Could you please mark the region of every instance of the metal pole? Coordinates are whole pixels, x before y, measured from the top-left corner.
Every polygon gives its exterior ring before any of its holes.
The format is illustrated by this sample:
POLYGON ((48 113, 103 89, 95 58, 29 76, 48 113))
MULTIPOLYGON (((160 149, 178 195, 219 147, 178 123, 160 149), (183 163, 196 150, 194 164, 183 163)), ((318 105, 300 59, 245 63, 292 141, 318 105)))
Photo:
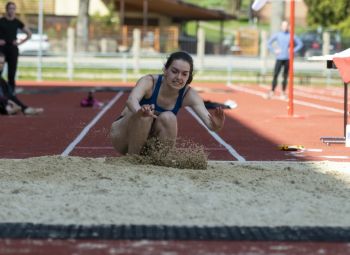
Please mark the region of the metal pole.
POLYGON ((128 67, 127 58, 127 53, 123 52, 125 53, 122 53, 123 62, 122 65, 122 81, 126 83, 127 81, 127 65, 128 67))
POLYGON ((348 83, 344 82, 344 136, 346 139, 346 128, 348 121, 348 83))
POLYGON ((294 0, 290 0, 290 35, 289 60, 289 85, 288 83, 289 91, 288 111, 288 116, 293 116, 294 112, 293 97, 294 69, 294 27, 295 7, 295 2, 294 0))
MULTIPOLYGON (((124 40, 123 35, 123 29, 125 21, 125 1, 123 0, 120 1, 120 5, 119 9, 120 7, 119 18, 120 22, 119 27, 119 36, 120 36, 119 40, 120 44, 124 46, 123 44, 124 40)), ((126 39, 127 41, 127 38, 126 39)))
POLYGON ((223 54, 224 53, 223 50, 224 33, 224 21, 222 20, 220 20, 220 43, 219 54, 223 54))
POLYGON ((141 33, 140 29, 137 29, 137 28, 133 30, 133 50, 132 48, 133 55, 134 69, 134 73, 139 74, 140 70, 140 61, 141 43, 141 33))
POLYGON ((73 61, 74 55, 74 46, 75 42, 74 39, 75 33, 74 28, 70 27, 69 27, 67 31, 67 76, 69 80, 73 80, 74 70, 74 65, 73 61))
POLYGON ((146 36, 148 28, 148 0, 143 0, 143 30, 141 36, 141 38, 144 38, 146 36))
POLYGON ((201 26, 198 30, 197 37, 197 50, 198 68, 199 72, 202 72, 204 67, 205 46, 205 32, 203 28, 201 26))
POLYGON ((42 81, 42 47, 43 29, 43 0, 40 0, 39 3, 38 22, 39 41, 39 46, 38 55, 38 62, 37 75, 37 79, 38 81, 42 81))
POLYGON ((267 48, 267 32, 263 30, 262 30, 260 34, 261 41, 260 46, 260 57, 261 65, 260 72, 263 77, 266 75, 267 65, 267 53, 268 55, 267 48))
POLYGON ((121 29, 124 25, 125 19, 125 0, 121 0, 120 3, 120 8, 119 6, 120 10, 119 14, 120 24, 121 29))
POLYGON ((232 85, 232 68, 233 70, 232 64, 233 60, 231 55, 228 59, 227 72, 227 85, 232 85))

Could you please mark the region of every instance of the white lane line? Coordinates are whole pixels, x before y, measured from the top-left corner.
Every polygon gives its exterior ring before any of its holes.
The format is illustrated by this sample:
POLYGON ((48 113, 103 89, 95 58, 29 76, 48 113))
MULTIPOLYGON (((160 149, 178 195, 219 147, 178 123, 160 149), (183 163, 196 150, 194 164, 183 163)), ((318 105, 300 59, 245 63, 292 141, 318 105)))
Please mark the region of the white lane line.
POLYGON ((294 94, 302 97, 314 99, 321 101, 330 102, 341 104, 344 104, 344 100, 337 99, 328 97, 327 96, 323 96, 312 94, 311 96, 311 94, 307 92, 295 91, 294 94))
POLYGON ((318 89, 312 88, 308 88, 297 86, 299 87, 296 87, 297 90, 306 92, 308 93, 317 94, 330 96, 343 97, 344 93, 343 89, 333 87, 333 88, 318 89))
MULTIPOLYGON (((294 91, 295 94, 298 91, 303 92, 314 95, 321 95, 331 96, 339 98, 343 98, 344 94, 344 90, 337 87, 327 88, 310 88, 298 86, 295 86, 294 91)), ((259 87, 262 87, 266 89, 271 89, 271 86, 263 85, 259 85, 259 87)))
MULTIPOLYGON (((297 104, 305 106, 319 109, 339 113, 344 113, 344 111, 336 108, 324 106, 317 104, 307 102, 299 100, 294 100, 294 103, 297 104)), ((245 88, 239 86, 235 86, 228 84, 227 86, 235 90, 241 91, 246 93, 255 95, 259 96, 263 96, 267 94, 264 92, 257 91, 253 89, 245 88)), ((280 100, 284 101, 285 100, 279 99, 280 100)))
POLYGON ((186 106, 186 110, 202 125, 210 134, 214 139, 227 149, 230 154, 239 161, 241 162, 245 162, 246 160, 245 158, 238 154, 238 153, 232 146, 227 143, 218 135, 214 132, 208 129, 202 121, 195 113, 191 108, 187 107, 186 106))
POLYGON ((75 149, 88 150, 116 150, 111 146, 99 146, 101 147, 93 146, 75 146, 75 149))
POLYGON ((317 156, 321 158, 332 159, 350 159, 350 157, 348 156, 317 156))
POLYGON ((72 143, 70 143, 68 147, 62 152, 61 156, 68 156, 75 147, 86 135, 89 131, 104 114, 107 110, 109 110, 116 101, 124 94, 123 92, 119 92, 94 118, 82 131, 75 139, 72 143))
MULTIPOLYGON (((114 147, 110 146, 99 146, 101 147, 95 146, 75 146, 74 149, 77 150, 115 150, 114 147)), ((227 149, 223 147, 206 147, 205 150, 208 151, 226 151, 227 149)))
POLYGON ((294 103, 301 105, 310 107, 319 109, 324 110, 325 110, 338 113, 344 113, 344 110, 342 110, 331 107, 324 106, 316 104, 303 101, 298 100, 294 100, 294 103))

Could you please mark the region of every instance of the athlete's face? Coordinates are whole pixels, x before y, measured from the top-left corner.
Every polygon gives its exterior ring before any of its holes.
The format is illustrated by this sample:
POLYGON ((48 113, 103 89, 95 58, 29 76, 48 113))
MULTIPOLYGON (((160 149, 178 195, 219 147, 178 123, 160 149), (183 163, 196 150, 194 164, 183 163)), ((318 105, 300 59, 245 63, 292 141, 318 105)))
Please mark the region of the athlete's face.
POLYGON ((178 89, 180 89, 184 87, 190 75, 190 64, 184 60, 178 59, 179 60, 174 60, 168 68, 164 70, 164 76, 167 84, 172 87, 178 89))

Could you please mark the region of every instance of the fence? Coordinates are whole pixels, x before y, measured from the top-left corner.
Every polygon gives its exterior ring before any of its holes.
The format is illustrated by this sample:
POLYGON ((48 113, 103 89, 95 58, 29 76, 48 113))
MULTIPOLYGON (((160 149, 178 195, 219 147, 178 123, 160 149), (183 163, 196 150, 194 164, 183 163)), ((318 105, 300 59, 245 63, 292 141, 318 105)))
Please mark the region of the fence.
MULTIPOLYGON (((92 80, 99 81, 102 87, 105 81, 112 81, 133 82, 140 78, 141 75, 148 73, 160 73, 166 60, 167 54, 140 54, 139 59, 135 59, 132 53, 124 52, 126 53, 113 53, 105 55, 101 54, 75 54, 72 62, 72 66, 68 65, 68 56, 51 56, 47 58, 43 58, 42 69, 43 67, 42 80, 82 80, 87 81, 92 80), (136 60, 138 68, 134 69, 136 60)), ((231 56, 206 55, 202 66, 200 58, 196 55, 192 55, 194 59, 195 73, 194 82, 217 82, 229 84, 242 83, 256 83, 269 85, 271 81, 274 62, 274 58, 266 58, 266 72, 262 74, 261 66, 264 59, 230 55, 231 56)), ((337 70, 327 70, 324 62, 310 62, 304 59, 296 59, 295 64, 295 84, 306 85, 315 84, 332 85, 330 84, 340 85, 339 76, 337 70)), ((36 57, 25 56, 20 58, 18 74, 18 80, 37 80, 37 61, 36 57)))
MULTIPOLYGON (((131 28, 127 34, 127 46, 130 50, 122 52, 112 51, 74 52, 72 45, 74 45, 74 33, 70 33, 71 37, 64 40, 66 51, 54 54, 50 53, 48 58, 43 58, 40 66, 43 79, 61 79, 74 80, 78 79, 90 80, 120 80, 125 82, 136 79, 143 73, 150 72, 159 72, 162 68, 165 61, 166 53, 162 53, 155 51, 142 51, 141 47, 148 47, 157 48, 156 40, 151 40, 144 44, 145 40, 141 32, 137 33, 133 33, 133 37, 130 37, 131 28), (135 42, 139 42, 136 49, 135 42)), ((249 56, 232 54, 220 55, 197 54, 197 49, 198 45, 202 45, 205 40, 205 35, 203 32, 200 37, 196 38, 196 46, 192 45, 196 53, 192 53, 195 60, 196 71, 199 75, 200 80, 209 81, 219 81, 229 83, 236 81, 243 81, 265 83, 269 83, 271 78, 271 72, 273 68, 274 60, 273 56, 263 55, 253 57, 249 56), (198 40, 203 43, 197 44, 198 40)), ((327 71, 322 63, 314 64, 307 61, 303 58, 297 57, 295 63, 295 73, 296 77, 295 82, 302 84, 308 84, 317 82, 330 84, 338 82, 338 76, 337 72, 327 71)), ((19 64, 19 79, 42 79, 36 76, 38 62, 35 58, 21 56, 19 64)), ((266 35, 264 40, 260 39, 261 49, 266 49, 266 35)), ((102 49, 103 43, 107 44, 108 42, 101 38, 100 43, 102 49)), ((159 32, 154 31, 155 35, 159 32)), ((137 31, 137 28, 131 31, 137 31)))
MULTIPOLYGON (((36 58, 21 56, 19 64, 19 78, 36 77, 36 69, 43 68, 43 79, 61 78, 66 79, 116 79, 126 81, 139 76, 143 72, 158 70, 162 68, 162 62, 158 59, 164 59, 167 53, 179 49, 188 51, 195 57, 197 70, 202 80, 222 80, 227 81, 248 79, 255 81, 263 76, 268 77, 273 65, 273 57, 268 55, 262 55, 266 41, 262 40, 259 29, 255 28, 248 28, 232 31, 231 45, 221 42, 213 42, 205 35, 201 38, 186 35, 178 26, 170 26, 162 28, 148 25, 146 30, 141 26, 124 26, 120 29, 119 25, 111 19, 107 20, 96 18, 90 19, 89 32, 89 49, 85 52, 75 52, 68 47, 68 28, 75 27, 76 21, 76 16, 60 16, 53 13, 55 0, 44 0, 44 7, 45 16, 44 21, 44 33, 48 35, 51 48, 46 54, 38 68, 36 58), (139 54, 136 58, 132 48, 134 41, 133 32, 137 27, 141 32, 139 54), (198 53, 198 44, 204 45, 204 56, 198 53), (251 57, 254 62, 249 62, 251 57), (150 58, 155 59, 150 62, 150 58), (156 65, 154 61, 158 61, 156 65)), ((35 32, 38 23, 37 10, 39 0, 26 1, 20 0, 15 0, 19 10, 27 10, 24 12, 20 11, 19 15, 35 32)), ((302 59, 307 55, 301 52, 296 56, 301 62, 296 62, 296 75, 311 77, 308 81, 312 82, 312 78, 317 77, 324 81, 324 68, 321 64, 315 68, 302 59), (306 72, 302 70, 306 64, 306 72)), ((344 38, 339 42, 336 36, 330 35, 328 49, 330 53, 337 52, 350 46, 350 39, 344 38)), ((318 37, 318 49, 312 48, 314 54, 324 54, 324 36, 318 37)), ((332 81, 332 77, 337 77, 336 71, 329 75, 329 71, 327 77, 328 81, 332 81)), ((7 1, 0 0, 0 12, 7 1)))

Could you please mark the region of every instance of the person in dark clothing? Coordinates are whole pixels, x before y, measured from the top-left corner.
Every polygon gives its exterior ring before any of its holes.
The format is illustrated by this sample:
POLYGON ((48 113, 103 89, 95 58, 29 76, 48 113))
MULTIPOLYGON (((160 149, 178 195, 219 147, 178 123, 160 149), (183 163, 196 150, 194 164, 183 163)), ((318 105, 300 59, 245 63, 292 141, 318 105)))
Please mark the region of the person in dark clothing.
MULTIPOLYGON (((14 97, 17 102, 16 103, 8 97, 8 89, 6 81, 2 78, 0 78, 0 114, 3 115, 12 115, 17 113, 21 111, 21 106, 17 103, 21 103, 19 100, 17 101, 17 97, 14 97)), ((22 106, 26 107, 25 105, 22 106)))
POLYGON ((25 26, 23 22, 16 18, 16 6, 14 2, 7 2, 6 7, 6 12, 4 16, 0 18, 0 52, 2 52, 8 65, 8 78, 9 92, 14 95, 16 86, 15 78, 17 69, 18 55, 19 55, 18 46, 19 45, 30 39, 32 34, 29 28, 25 26), (22 30, 26 35, 26 37, 20 41, 17 40, 17 30, 22 30))
MULTIPOLYGON (((287 96, 286 93, 287 83, 287 79, 289 71, 289 52, 290 48, 289 44, 290 40, 289 24, 287 21, 283 21, 281 25, 281 31, 275 34, 269 39, 268 43, 268 47, 271 52, 276 55, 276 60, 275 64, 272 84, 271 91, 269 91, 265 97, 269 99, 274 95, 275 89, 277 85, 278 76, 283 66, 283 74, 282 89, 281 98, 286 100, 287 96), (274 43, 276 43, 276 47, 274 47, 274 43)), ((296 36, 294 36, 294 43, 295 41, 294 52, 300 51, 303 45, 300 39, 296 36)))
MULTIPOLYGON (((29 107, 22 102, 18 98, 15 94, 13 94, 9 87, 7 82, 0 76, 0 114, 7 115, 12 115, 17 113, 21 111, 26 115, 35 115, 39 114, 43 112, 43 108, 39 108, 29 107)), ((4 55, 0 52, 0 72, 2 71, 5 59, 4 55)))
POLYGON ((205 106, 203 99, 199 96, 198 92, 189 86, 193 78, 193 59, 187 52, 179 51, 171 54, 168 58, 164 66, 162 74, 151 74, 141 77, 131 92, 122 113, 112 125, 110 135, 114 147, 120 154, 140 154, 144 146, 149 138, 154 137, 158 138, 162 142, 169 143, 175 145, 178 129, 177 114, 181 107, 190 106, 207 128, 215 132, 217 132, 222 129, 225 121, 225 116, 222 107, 216 108, 213 112, 209 113, 205 106))

